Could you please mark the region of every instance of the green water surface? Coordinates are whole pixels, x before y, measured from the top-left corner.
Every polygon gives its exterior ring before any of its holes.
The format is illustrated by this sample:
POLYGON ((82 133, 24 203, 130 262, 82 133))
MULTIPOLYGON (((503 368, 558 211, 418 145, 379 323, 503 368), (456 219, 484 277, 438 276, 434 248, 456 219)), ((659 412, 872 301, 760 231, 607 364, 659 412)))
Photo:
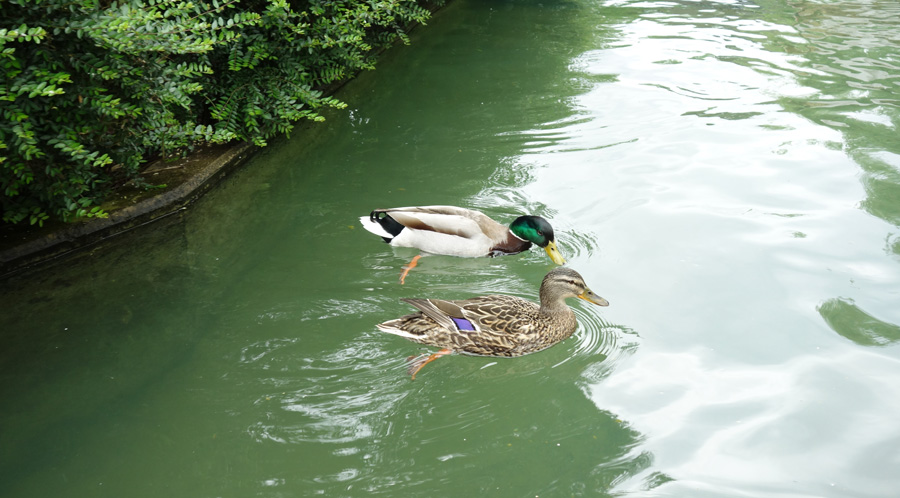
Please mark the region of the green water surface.
POLYGON ((2 281, 0 374, 0 497, 474 497, 664 496, 679 497, 889 497, 900 491, 900 4, 892 1, 455 0, 412 35, 412 44, 387 51, 376 69, 347 84, 337 95, 349 107, 263 150, 213 192, 180 215, 99 244, 76 256, 2 281), (357 218, 378 207, 447 203, 480 209, 502 222, 530 212, 552 220, 562 252, 610 308, 571 301, 581 324, 573 337, 544 352, 512 360, 450 356, 427 366, 413 382, 405 373, 405 358, 430 349, 375 330, 375 324, 411 311, 401 297, 463 298, 482 293, 506 293, 536 300, 539 281, 553 265, 541 250, 495 259, 423 258, 401 287, 399 271, 418 252, 392 248, 362 229, 357 218))

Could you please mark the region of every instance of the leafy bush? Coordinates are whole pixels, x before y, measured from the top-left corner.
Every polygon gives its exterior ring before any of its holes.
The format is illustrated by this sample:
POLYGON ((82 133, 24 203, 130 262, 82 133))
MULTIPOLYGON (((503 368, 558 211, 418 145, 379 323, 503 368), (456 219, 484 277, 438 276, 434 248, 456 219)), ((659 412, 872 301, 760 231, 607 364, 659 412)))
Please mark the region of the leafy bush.
POLYGON ((0 185, 4 223, 41 223, 51 217, 62 219, 105 215, 97 206, 110 189, 127 180, 139 180, 140 167, 150 158, 178 155, 198 143, 244 140, 263 146, 270 137, 290 132, 295 122, 302 119, 323 120, 316 111, 324 106, 344 107, 340 102, 323 94, 323 87, 373 67, 374 52, 398 40, 408 43, 404 27, 427 20, 430 14, 424 3, 412 0, 312 1, 263 0, 231 1, 205 0, 195 3, 185 0, 3 0, 0 4, 0 70, 5 76, 0 85, 0 185))

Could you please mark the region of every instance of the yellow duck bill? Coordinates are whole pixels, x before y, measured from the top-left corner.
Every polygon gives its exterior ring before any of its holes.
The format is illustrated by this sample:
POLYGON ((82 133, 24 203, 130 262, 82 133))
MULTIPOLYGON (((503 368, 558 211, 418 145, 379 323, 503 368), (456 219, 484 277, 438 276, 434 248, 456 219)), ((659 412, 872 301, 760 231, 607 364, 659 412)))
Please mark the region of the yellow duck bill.
POLYGON ((554 241, 549 241, 547 245, 544 249, 547 254, 550 258, 555 264, 561 265, 565 264, 565 260, 558 249, 554 241))

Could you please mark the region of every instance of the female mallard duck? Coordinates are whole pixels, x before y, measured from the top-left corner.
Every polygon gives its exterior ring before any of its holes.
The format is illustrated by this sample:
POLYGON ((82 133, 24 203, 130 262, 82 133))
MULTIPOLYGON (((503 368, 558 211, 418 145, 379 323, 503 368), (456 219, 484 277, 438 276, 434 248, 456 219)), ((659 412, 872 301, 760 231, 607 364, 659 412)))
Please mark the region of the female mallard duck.
POLYGON ((566 298, 577 297, 601 306, 608 306, 608 301, 594 294, 586 285, 580 274, 570 268, 560 267, 552 270, 544 278, 540 288, 540 305, 518 297, 503 295, 489 295, 454 301, 434 299, 402 299, 421 311, 376 325, 380 330, 397 335, 418 343, 443 348, 435 354, 421 356, 410 363, 409 372, 413 379, 418 371, 426 364, 440 357, 454 352, 468 355, 514 357, 543 350, 569 337, 577 327, 574 311, 565 302, 566 298))
POLYGON ((361 225, 368 231, 380 236, 392 246, 417 248, 428 253, 467 257, 494 256, 504 254, 515 254, 529 249, 532 243, 544 248, 549 257, 557 264, 563 265, 565 261, 556 246, 553 229, 545 219, 537 216, 520 216, 506 227, 478 211, 452 206, 422 206, 384 209, 376 209, 367 216, 360 217, 361 225))

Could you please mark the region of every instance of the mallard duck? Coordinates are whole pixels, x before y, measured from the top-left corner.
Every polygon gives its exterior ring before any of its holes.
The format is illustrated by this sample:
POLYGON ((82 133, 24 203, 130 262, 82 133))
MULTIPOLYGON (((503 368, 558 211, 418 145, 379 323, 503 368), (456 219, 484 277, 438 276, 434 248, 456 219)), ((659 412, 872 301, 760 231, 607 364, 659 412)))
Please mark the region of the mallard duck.
POLYGON ((364 229, 381 237, 392 246, 417 248, 428 253, 466 257, 477 257, 519 253, 530 248, 532 243, 542 247, 555 263, 561 265, 565 262, 556 245, 553 229, 544 218, 537 216, 519 216, 507 228, 479 211, 453 206, 420 206, 372 210, 369 216, 359 217, 364 229))
POLYGON ((577 324, 575 314, 565 302, 566 298, 576 297, 601 306, 609 306, 608 301, 594 294, 587 286, 579 273, 569 268, 560 267, 552 270, 543 279, 540 289, 540 305, 519 297, 504 295, 487 295, 464 300, 416 299, 401 299, 421 311, 376 325, 379 330, 403 337, 411 341, 441 348, 437 353, 418 357, 410 362, 409 373, 413 378, 424 365, 442 356, 453 353, 483 356, 515 357, 543 350, 567 338, 575 331, 577 324))

